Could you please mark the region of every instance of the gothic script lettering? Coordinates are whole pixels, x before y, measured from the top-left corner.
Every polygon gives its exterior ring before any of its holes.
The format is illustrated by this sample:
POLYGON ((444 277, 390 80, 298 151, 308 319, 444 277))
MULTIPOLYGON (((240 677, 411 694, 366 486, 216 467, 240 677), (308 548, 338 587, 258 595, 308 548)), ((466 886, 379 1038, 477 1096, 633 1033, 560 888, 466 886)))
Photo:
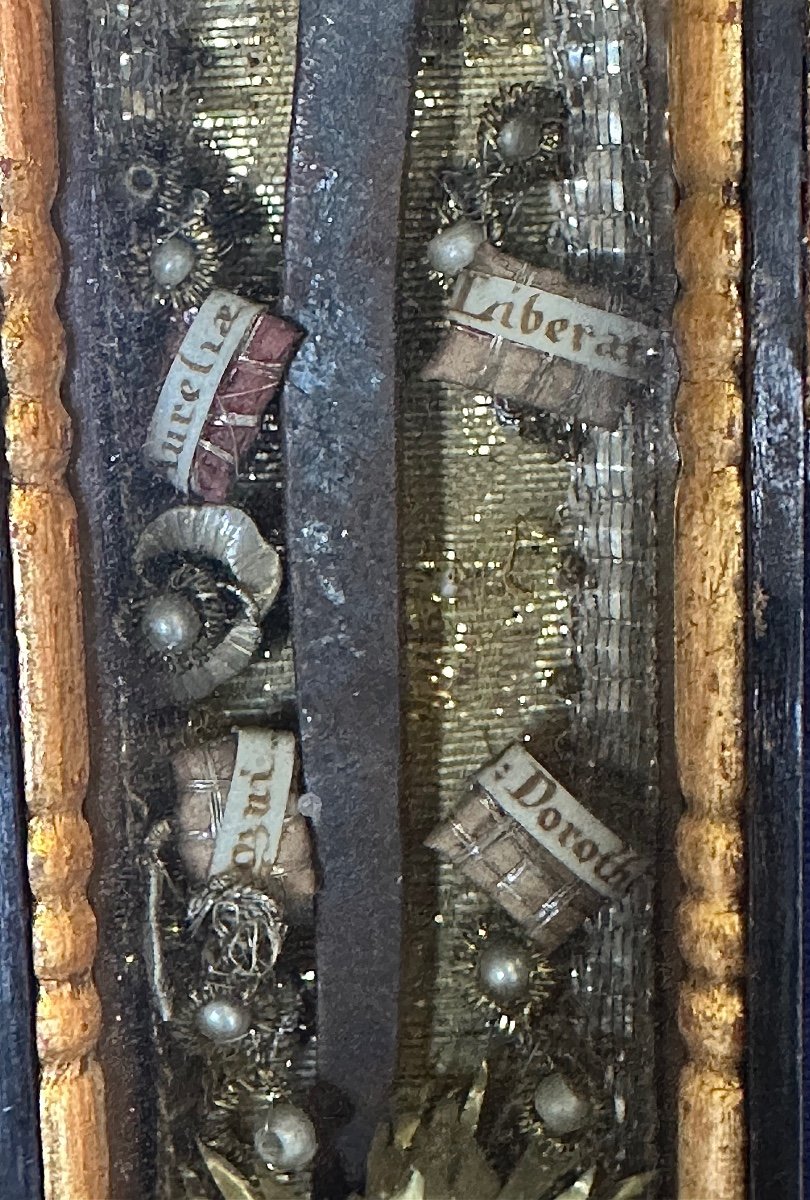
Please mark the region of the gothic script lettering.
POLYGON ((165 379, 150 427, 143 454, 149 461, 161 467, 175 487, 184 494, 188 492, 188 482, 194 454, 218 387, 247 334, 262 312, 261 307, 224 291, 215 291, 204 302, 186 335, 165 379))
POLYGON ((659 339, 657 331, 620 315, 511 279, 483 273, 472 268, 460 274, 450 305, 450 319, 456 324, 535 349, 550 356, 563 358, 594 370, 629 379, 644 379, 648 356, 656 351, 659 339))
POLYGON ((547 851, 596 892, 606 897, 617 899, 646 867, 645 861, 597 819, 564 788, 521 746, 517 744, 512 746, 493 763, 478 773, 477 781, 499 807, 520 823, 547 851))

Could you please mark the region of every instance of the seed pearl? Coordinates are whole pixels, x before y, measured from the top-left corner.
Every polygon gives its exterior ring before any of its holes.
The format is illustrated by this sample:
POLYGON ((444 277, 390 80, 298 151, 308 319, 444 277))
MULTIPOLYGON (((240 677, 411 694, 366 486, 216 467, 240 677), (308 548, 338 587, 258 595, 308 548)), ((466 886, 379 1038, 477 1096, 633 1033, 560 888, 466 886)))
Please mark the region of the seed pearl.
POLYGON ((542 1080, 535 1091, 534 1104, 537 1113, 547 1131, 556 1137, 575 1132, 583 1127, 589 1118, 591 1107, 588 1101, 576 1094, 562 1075, 554 1074, 542 1080))
POLYGON ((308 1166, 314 1158, 317 1148, 317 1140, 314 1125, 306 1113, 293 1104, 272 1104, 254 1139, 255 1150, 264 1163, 273 1170, 287 1172, 300 1170, 308 1166))
POLYGON ((439 593, 443 599, 454 599, 458 594, 458 586, 456 572, 452 567, 448 567, 441 575, 439 581, 439 593))
POLYGON ((472 263, 477 249, 485 239, 483 227, 467 219, 458 221, 437 233, 428 244, 427 252, 429 261, 434 270, 446 275, 455 275, 472 263))
POLYGON ((507 162, 516 162, 530 158, 536 153, 539 147, 541 134, 538 122, 529 114, 520 114, 512 117, 505 122, 497 136, 497 145, 502 158, 507 162))
POLYGON ((489 998, 497 1003, 507 1003, 521 1000, 528 993, 530 977, 530 969, 527 955, 518 943, 510 939, 498 939, 486 945, 480 954, 477 966, 479 983, 483 991, 489 998))
POLYGON ((164 595, 153 598, 145 608, 142 619, 142 627, 144 634, 155 650, 165 654, 183 653, 192 647, 199 636, 201 628, 201 621, 191 602, 179 595, 172 596, 164 595))
POLYGON ((198 1028, 203 1035, 213 1041, 223 1043, 239 1040, 248 1032, 251 1022, 250 1011, 242 1005, 225 1000, 213 1000, 206 1003, 198 1012, 196 1017, 198 1028))
POLYGON ((196 259, 196 251, 191 242, 181 236, 175 235, 154 247, 150 262, 150 269, 153 277, 159 286, 165 288, 172 288, 183 282, 193 270, 196 259))

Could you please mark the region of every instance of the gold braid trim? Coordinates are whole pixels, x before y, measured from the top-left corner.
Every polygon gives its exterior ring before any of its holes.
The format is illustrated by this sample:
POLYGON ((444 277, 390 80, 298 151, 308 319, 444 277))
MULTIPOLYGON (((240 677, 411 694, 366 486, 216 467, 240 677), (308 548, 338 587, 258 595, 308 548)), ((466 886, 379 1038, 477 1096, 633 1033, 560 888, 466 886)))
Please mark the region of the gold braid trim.
POLYGON ((745 783, 744 704, 744 572, 742 451, 743 401, 741 386, 742 316, 741 300, 742 240, 739 196, 743 145, 742 33, 739 0, 674 0, 671 57, 671 120, 676 175, 682 196, 676 215, 676 259, 681 288, 673 325, 682 369, 675 416, 682 461, 676 508, 676 737, 680 782, 688 808, 679 828, 678 853, 685 886, 677 927, 688 974, 680 992, 680 1024, 688 1052, 679 1091, 679 1200, 742 1200, 745 1189, 745 1129, 741 1061, 745 1030, 742 978, 745 970, 743 903, 744 849, 742 827, 745 783))
POLYGON ((103 1082, 95 1051, 100 1028, 100 1004, 91 976, 96 940, 95 920, 85 893, 93 852, 82 810, 88 776, 88 742, 76 510, 64 480, 70 445, 70 423, 59 397, 65 357, 63 331, 54 306, 61 279, 60 248, 49 217, 59 177, 50 0, 0 0, 0 210, 0 270, 5 313, 0 338, 9 396, 5 435, 10 476, 10 528, 16 602, 25 785, 29 819, 29 869, 34 901, 34 967, 38 982, 37 1039, 41 1070, 40 1101, 46 1200, 106 1200, 108 1181, 103 1082))

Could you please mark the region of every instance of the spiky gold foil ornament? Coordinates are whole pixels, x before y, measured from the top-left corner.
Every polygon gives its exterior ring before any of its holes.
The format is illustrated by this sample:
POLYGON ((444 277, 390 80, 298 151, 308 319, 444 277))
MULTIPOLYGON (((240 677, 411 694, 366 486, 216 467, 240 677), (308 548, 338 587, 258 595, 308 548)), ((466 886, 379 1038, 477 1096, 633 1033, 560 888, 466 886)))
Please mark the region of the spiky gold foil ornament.
POLYGON ((644 1196, 655 1174, 632 1175, 617 1184, 609 1182, 599 1186, 595 1166, 571 1178, 571 1163, 564 1153, 549 1153, 534 1140, 505 1182, 490 1165, 478 1141, 478 1128, 489 1076, 485 1063, 467 1091, 426 1104, 423 1114, 410 1114, 378 1129, 368 1159, 365 1197, 355 1196, 351 1200, 469 1200, 474 1196, 476 1200, 635 1200, 644 1196))
POLYGON ((223 1200, 293 1200, 289 1186, 270 1176, 263 1178, 258 1186, 253 1185, 224 1157, 206 1146, 200 1145, 200 1152, 214 1182, 223 1200))

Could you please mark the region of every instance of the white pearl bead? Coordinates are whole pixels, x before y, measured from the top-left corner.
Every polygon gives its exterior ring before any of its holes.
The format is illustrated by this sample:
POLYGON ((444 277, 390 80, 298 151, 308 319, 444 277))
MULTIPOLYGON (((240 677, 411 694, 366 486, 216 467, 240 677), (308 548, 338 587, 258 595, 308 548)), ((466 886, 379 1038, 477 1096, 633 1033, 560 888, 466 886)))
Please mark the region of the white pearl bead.
POLYGON ((196 260, 196 252, 192 243, 182 236, 174 235, 154 248, 149 265, 153 278, 160 287, 169 288, 176 286, 183 282, 193 270, 196 260))
POLYGON ((144 634, 155 650, 165 654, 181 653, 189 649, 200 635, 201 621, 191 602, 179 595, 161 595, 150 600, 144 611, 142 619, 142 627, 144 634))
POLYGON ((300 1170, 308 1166, 314 1158, 317 1148, 317 1140, 314 1126, 308 1115, 299 1108, 291 1104, 274 1104, 270 1108, 264 1121, 255 1134, 254 1145, 257 1153, 267 1166, 277 1171, 288 1172, 300 1170))
POLYGON ((494 940, 486 945, 480 954, 477 966, 479 983, 484 993, 496 1003, 508 1003, 518 1001, 529 992, 530 968, 527 955, 517 942, 507 938, 494 940))
POLYGON ((534 1105, 538 1115, 548 1132, 555 1136, 570 1134, 582 1128, 587 1123, 591 1107, 587 1101, 574 1092, 562 1075, 554 1074, 542 1080, 535 1091, 534 1105))
POLYGON ((465 219, 460 220, 437 233, 428 244, 427 252, 429 261, 434 270, 446 275, 455 275, 472 263, 477 249, 485 239, 485 234, 482 226, 465 219))
POLYGON ((444 599, 452 599, 457 597, 459 589, 457 579, 457 573, 454 567, 448 566, 439 579, 439 594, 444 599))
POLYGON ((213 1000, 208 1002, 198 1011, 196 1019, 199 1030, 205 1036, 215 1042, 224 1043, 241 1039, 248 1031, 251 1024, 251 1016, 249 1010, 242 1005, 225 1000, 213 1000))
POLYGON ((536 153, 539 147, 541 133, 538 122, 529 114, 520 114, 508 119, 501 128, 497 138, 497 146, 503 159, 508 162, 516 162, 530 158, 536 153))

